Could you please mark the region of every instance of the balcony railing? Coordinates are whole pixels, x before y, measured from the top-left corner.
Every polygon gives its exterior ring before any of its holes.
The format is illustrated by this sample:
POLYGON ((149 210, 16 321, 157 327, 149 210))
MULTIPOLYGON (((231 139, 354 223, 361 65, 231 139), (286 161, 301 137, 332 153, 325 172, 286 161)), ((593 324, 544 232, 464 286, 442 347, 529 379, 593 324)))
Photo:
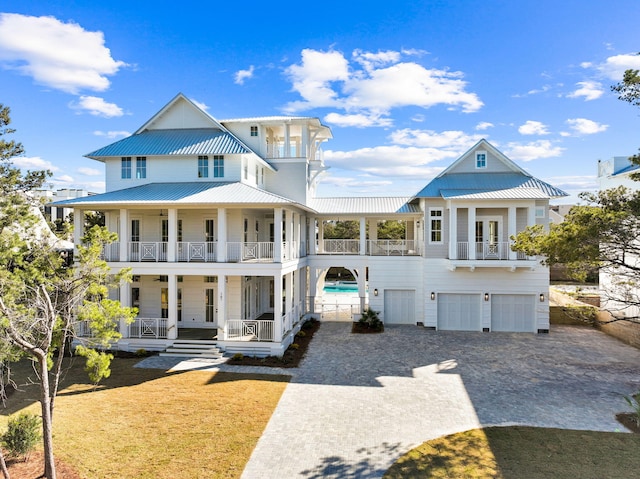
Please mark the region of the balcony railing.
POLYGON ((359 254, 360 246, 360 241, 357 239, 326 239, 322 241, 322 245, 321 254, 341 254, 346 255, 355 254, 359 254))
MULTIPOLYGON (((524 260, 531 260, 536 258, 532 257, 520 252, 513 252, 510 259, 511 247, 511 242, 496 242, 494 243, 478 242, 475 245, 475 260, 507 260, 511 259, 524 260)), ((456 252, 458 256, 454 259, 463 260, 469 260, 469 242, 457 242, 456 252)))
POLYGON ((133 322, 128 325, 128 338, 142 338, 165 339, 167 338, 167 318, 135 318, 133 322))
POLYGON ((177 261, 182 262, 216 262, 217 253, 217 242, 177 242, 177 252, 176 250, 177 261))
POLYGON ((273 242, 227 242, 227 262, 274 262, 274 246, 273 242))
POLYGON ((227 340, 244 341, 273 341, 274 335, 274 320, 244 320, 232 319, 226 321, 225 336, 227 340))
POLYGON ((167 262, 167 242, 130 242, 128 245, 128 260, 134 262, 167 262))
POLYGON ((419 255, 418 242, 414 240, 371 240, 367 242, 368 248, 367 254, 371 255, 396 256, 410 256, 419 255))

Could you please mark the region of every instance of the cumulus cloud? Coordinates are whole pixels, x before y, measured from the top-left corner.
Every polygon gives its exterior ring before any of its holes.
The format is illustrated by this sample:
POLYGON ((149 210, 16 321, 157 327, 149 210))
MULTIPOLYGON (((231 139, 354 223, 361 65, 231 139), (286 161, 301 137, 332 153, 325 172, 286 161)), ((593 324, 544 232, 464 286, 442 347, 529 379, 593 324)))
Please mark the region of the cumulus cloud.
POLYGON ((103 173, 99 170, 87 167, 80 167, 76 170, 80 173, 87 176, 98 176, 102 174, 103 173))
POLYGON ((484 121, 486 122, 482 122, 478 123, 475 127, 475 130, 480 131, 484 131, 495 126, 493 123, 484 121))
POLYGON ((328 114, 324 118, 325 122, 336 126, 345 127, 360 127, 358 128, 376 126, 386 127, 392 125, 392 120, 389 118, 381 118, 379 115, 362 113, 350 114, 342 114, 333 112, 328 114))
POLYGON ((389 51, 377 52, 353 51, 351 63, 341 52, 332 50, 327 52, 304 48, 301 54, 301 62, 289 66, 285 71, 294 91, 301 96, 302 100, 290 102, 283 108, 289 112, 297 112, 319 107, 326 107, 344 110, 348 116, 360 114, 365 117, 384 118, 392 109, 408 106, 430 107, 440 105, 458 108, 465 112, 477 111, 484 105, 476 94, 467 91, 467 85, 461 72, 454 72, 444 69, 429 69, 415 62, 401 61, 403 52, 389 51))
POLYGON ((103 33, 99 31, 93 32, 86 30, 76 23, 72 22, 65 23, 51 16, 38 17, 9 13, 0 13, 0 62, 4 68, 10 69, 31 77, 38 83, 55 89, 74 94, 84 89, 99 91, 105 91, 110 85, 109 77, 128 64, 113 59, 110 50, 106 47, 103 33))
POLYGON ((594 81, 585 81, 576 83, 577 89, 571 93, 567 95, 570 98, 577 98, 584 97, 585 101, 595 100, 603 95, 604 91, 602 84, 598 82, 594 81))
POLYGON ((573 119, 568 119, 566 122, 576 135, 588 135, 597 133, 605 131, 608 127, 608 125, 601 124, 591 120, 583 118, 577 118, 573 119))
POLYGON ((545 135, 549 134, 548 127, 543 123, 538 121, 528 120, 522 125, 518 128, 518 132, 523 135, 545 135))
MULTIPOLYGON (((602 74, 611 80, 618 81, 622 80, 624 73, 628 69, 640 69, 640 55, 635 54, 620 54, 609 57, 602 63, 594 66, 602 74)), ((593 64, 588 64, 588 67, 593 67, 593 64)))
POLYGON ((565 149, 555 145, 549 140, 540 140, 523 144, 524 143, 511 142, 506 145, 505 152, 508 157, 514 160, 519 160, 527 162, 532 160, 544 158, 557 157, 561 155, 565 149))
POLYGON ((481 135, 468 135, 464 132, 455 130, 445 131, 439 133, 431 130, 407 129, 395 130, 390 136, 391 141, 397 145, 410 146, 414 146, 424 148, 438 148, 446 150, 454 155, 461 154, 483 138, 481 135))
POLYGON ((75 101, 71 102, 69 106, 73 109, 79 112, 87 112, 94 116, 100 116, 106 118, 119 117, 123 115, 123 110, 114 103, 107 103, 104 99, 99 97, 82 95, 75 101))
POLYGON ((125 131, 124 130, 118 131, 108 131, 104 132, 104 131, 97 130, 92 133, 96 136, 104 137, 110 139, 112 139, 120 137, 126 137, 131 135, 131 132, 125 131))
POLYGON ((191 98, 191 102, 193 103, 199 108, 204 111, 207 111, 209 108, 209 106, 202 102, 200 102, 191 98))
POLYGON ((254 74, 255 69, 254 65, 250 65, 250 67, 249 68, 245 70, 241 70, 237 71, 234 75, 234 83, 239 85, 243 85, 245 81, 246 80, 252 78, 254 74))
POLYGON ((53 172, 57 171, 60 169, 54 165, 50 162, 39 157, 16 157, 11 159, 11 161, 15 167, 22 169, 29 170, 49 170, 53 172))

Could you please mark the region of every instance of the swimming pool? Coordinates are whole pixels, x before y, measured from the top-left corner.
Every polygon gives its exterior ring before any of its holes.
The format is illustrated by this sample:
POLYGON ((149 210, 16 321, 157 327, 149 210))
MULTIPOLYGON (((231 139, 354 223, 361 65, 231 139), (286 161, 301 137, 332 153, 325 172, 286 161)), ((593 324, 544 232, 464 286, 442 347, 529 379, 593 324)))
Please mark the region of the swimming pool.
POLYGON ((325 287, 324 285, 323 291, 329 293, 358 293, 358 287, 357 282, 353 281, 339 281, 335 282, 325 282, 325 287))

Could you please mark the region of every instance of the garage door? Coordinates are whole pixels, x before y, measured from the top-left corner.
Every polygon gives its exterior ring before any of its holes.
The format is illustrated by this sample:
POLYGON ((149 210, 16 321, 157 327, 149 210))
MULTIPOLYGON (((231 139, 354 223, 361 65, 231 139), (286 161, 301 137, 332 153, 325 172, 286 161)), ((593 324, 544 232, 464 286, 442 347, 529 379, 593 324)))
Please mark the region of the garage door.
POLYGON ((415 290, 384 290, 384 324, 415 324, 415 290))
POLYGON ((535 301, 536 297, 533 295, 519 295, 493 294, 491 297, 491 327, 492 331, 518 332, 534 332, 535 316, 535 301))
POLYGON ((481 296, 478 294, 464 294, 440 293, 438 296, 438 330, 445 330, 472 331, 481 331, 481 296))

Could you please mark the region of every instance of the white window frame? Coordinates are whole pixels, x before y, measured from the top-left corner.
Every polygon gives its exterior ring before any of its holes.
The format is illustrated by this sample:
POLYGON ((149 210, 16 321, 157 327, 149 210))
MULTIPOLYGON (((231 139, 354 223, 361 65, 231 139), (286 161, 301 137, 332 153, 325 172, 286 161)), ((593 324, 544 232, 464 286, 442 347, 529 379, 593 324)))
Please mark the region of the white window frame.
POLYGON ((250 136, 253 137, 258 137, 259 135, 259 130, 257 125, 254 125, 250 126, 250 136))
POLYGON ((223 155, 213 155, 213 178, 224 178, 225 159, 223 155))
POLYGON ((444 207, 431 207, 428 211, 429 214, 428 219, 428 240, 429 244, 444 244, 444 207), (440 219, 440 240, 432 240, 432 232, 437 231, 433 229, 433 221, 440 219), (438 212, 441 214, 438 216, 432 216, 432 212, 438 212))
POLYGON ((132 159, 129 155, 129 157, 121 157, 121 179, 132 179, 132 168, 133 166, 132 159))
POLYGON ((199 155, 198 158, 198 178, 208 178, 209 176, 209 160, 207 155, 199 155))
POLYGON ((475 156, 475 168, 478 169, 486 169, 487 167, 488 161, 487 152, 485 151, 476 151, 475 156), (479 164, 479 158, 480 154, 484 156, 484 161, 482 165, 479 164))
POLYGON ((135 175, 136 179, 146 179, 147 175, 147 157, 145 156, 137 156, 136 159, 136 170, 135 175))

